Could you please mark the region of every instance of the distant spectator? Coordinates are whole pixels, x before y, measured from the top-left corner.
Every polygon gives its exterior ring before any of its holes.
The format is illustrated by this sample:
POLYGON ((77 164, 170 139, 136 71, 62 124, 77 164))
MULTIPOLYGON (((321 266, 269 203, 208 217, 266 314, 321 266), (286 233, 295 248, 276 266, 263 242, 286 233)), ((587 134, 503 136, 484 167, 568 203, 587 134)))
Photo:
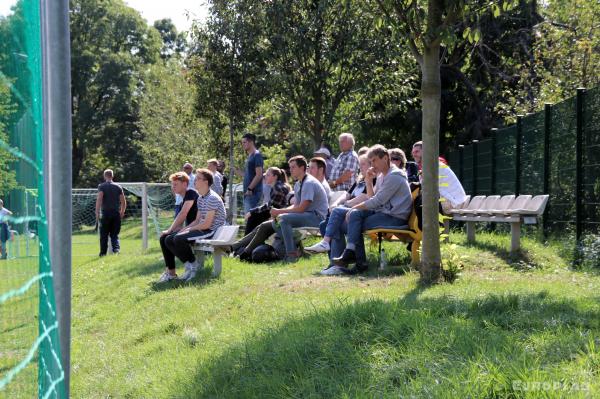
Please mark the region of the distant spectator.
POLYGON ((221 174, 218 170, 218 159, 209 159, 207 162, 207 169, 213 173, 213 183, 211 187, 212 190, 222 197, 223 190, 222 183, 223 176, 221 174))
POLYGON ((367 154, 369 147, 367 146, 363 146, 358 150, 357 155, 359 156, 367 154))
POLYGON ((352 134, 348 133, 342 133, 339 137, 339 144, 341 152, 335 162, 330 178, 330 187, 336 191, 346 191, 355 183, 359 167, 358 162, 358 154, 353 150, 355 142, 352 134))
POLYGON ((332 157, 331 153, 327 148, 323 146, 315 151, 314 154, 315 157, 320 157, 324 159, 326 163, 326 171, 325 169, 326 178, 329 180, 335 164, 335 160, 332 157))
POLYGON ((10 238, 10 231, 8 223, 6 220, 6 217, 12 215, 11 211, 4 207, 4 202, 0 198, 0 259, 7 259, 8 254, 7 253, 7 242, 10 238))
MULTIPOLYGON (((188 188, 194 189, 194 182, 195 176, 193 172, 193 166, 191 163, 187 162, 182 166, 182 171, 186 173, 187 174, 189 179, 188 188)), ((175 194, 175 217, 176 217, 180 210, 183 202, 183 197, 178 194, 175 194)))
POLYGON ((323 158, 319 157, 313 157, 310 161, 308 171, 311 175, 317 179, 322 184, 324 188, 328 198, 331 196, 331 189, 325 175, 326 169, 326 162, 323 158))
POLYGON ((244 150, 248 155, 243 175, 244 205, 244 213, 259 205, 262 195, 262 181, 264 162, 262 155, 256 147, 256 135, 249 133, 247 133, 242 136, 242 146, 244 150))
POLYGON ((287 177, 284 170, 276 167, 270 167, 267 170, 265 179, 270 188, 269 192, 271 197, 261 206, 251 209, 245 216, 246 221, 245 236, 254 230, 261 223, 270 219, 270 211, 272 208, 281 209, 290 205, 288 199, 291 188, 287 181, 287 177))
POLYGON ((159 240, 165 263, 166 269, 157 282, 165 282, 177 278, 175 262, 175 254, 167 247, 166 243, 167 239, 171 240, 185 225, 189 225, 196 219, 197 213, 197 200, 199 195, 196 190, 188 187, 189 179, 188 175, 183 172, 178 172, 171 175, 169 178, 173 192, 183 197, 183 203, 180 211, 168 229, 162 232, 159 240))
POLYGON ((400 169, 404 170, 407 162, 407 159, 405 154, 404 151, 398 148, 394 148, 389 150, 390 160, 392 164, 393 164, 400 169))
POLYGON ((126 201, 123 190, 121 186, 113 182, 114 174, 111 169, 106 169, 103 174, 105 182, 99 185, 95 211, 96 219, 100 225, 100 251, 99 256, 106 256, 108 249, 108 237, 110 236, 113 253, 117 254, 120 250, 119 234, 126 207, 126 201))
POLYGON ((225 172, 225 168, 226 164, 223 160, 219 160, 218 163, 218 167, 217 169, 222 176, 222 197, 225 198, 225 196, 229 180, 228 176, 225 172))

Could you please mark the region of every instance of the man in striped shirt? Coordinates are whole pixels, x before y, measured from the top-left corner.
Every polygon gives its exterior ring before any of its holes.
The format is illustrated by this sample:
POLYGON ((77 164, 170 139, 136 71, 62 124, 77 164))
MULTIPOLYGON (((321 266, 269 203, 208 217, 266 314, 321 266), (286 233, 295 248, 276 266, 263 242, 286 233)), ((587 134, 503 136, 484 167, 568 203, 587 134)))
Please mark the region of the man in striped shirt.
POLYGON ((330 187, 335 191, 347 191, 356 181, 359 168, 359 162, 357 153, 353 150, 355 142, 353 135, 349 133, 342 133, 339 137, 339 144, 341 152, 334 164, 329 180, 330 187))
POLYGON ((199 195, 197 202, 197 215, 195 220, 183 229, 171 239, 167 239, 165 243, 172 253, 180 259, 185 264, 185 272, 179 279, 190 282, 196 275, 199 265, 196 260, 188 239, 195 238, 211 238, 215 233, 217 229, 225 224, 225 208, 222 200, 219 195, 209 188, 213 183, 213 174, 207 169, 198 169, 196 172, 195 187, 199 195))

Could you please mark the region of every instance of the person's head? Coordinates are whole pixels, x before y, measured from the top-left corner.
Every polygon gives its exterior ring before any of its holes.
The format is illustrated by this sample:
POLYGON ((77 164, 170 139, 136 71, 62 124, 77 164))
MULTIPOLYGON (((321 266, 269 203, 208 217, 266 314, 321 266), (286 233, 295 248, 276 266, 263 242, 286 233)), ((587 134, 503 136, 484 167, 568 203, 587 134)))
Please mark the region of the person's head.
POLYGON ((275 167, 270 167, 267 169, 266 176, 266 183, 272 186, 278 181, 283 182, 281 183, 287 184, 287 177, 285 171, 279 168, 275 167))
POLYGON ((325 159, 325 160, 330 158, 331 157, 331 153, 330 152, 327 148, 323 147, 320 148, 314 152, 314 157, 319 157, 325 159))
POLYGON ((326 168, 326 162, 323 158, 319 157, 313 157, 310 161, 308 170, 311 175, 316 178, 320 181, 322 181, 325 176, 326 168))
POLYGON ((193 165, 190 163, 187 162, 183 165, 182 170, 189 175, 191 175, 193 171, 193 165))
POLYGON ((383 146, 379 144, 376 144, 369 149, 367 156, 371 163, 371 167, 375 170, 376 173, 380 173, 385 172, 389 169, 390 165, 390 159, 388 150, 383 146))
POLYGON ((411 154, 416 163, 421 163, 422 155, 422 141, 417 141, 419 142, 414 143, 412 149, 411 154))
POLYGON ((355 142, 353 135, 350 133, 341 133, 339 137, 339 142, 340 150, 343 152, 349 151, 353 149, 355 142))
POLYGON ((225 169, 226 163, 225 165, 225 161, 221 160, 218 161, 217 170, 221 173, 223 173, 225 169))
POLYGON ((368 158, 366 153, 363 154, 358 157, 359 161, 359 165, 361 176, 366 176, 367 171, 371 165, 371 163, 368 158))
POLYGON ((183 172, 177 172, 170 175, 169 179, 171 183, 172 190, 175 194, 184 195, 187 190, 189 182, 189 177, 187 173, 183 172))
POLYGON ((307 162, 305 157, 301 155, 298 155, 293 157, 288 160, 288 164, 290 168, 290 176, 297 180, 301 179, 306 173, 307 166, 307 162))
POLYGON ((114 174, 113 170, 109 169, 106 169, 103 173, 103 174, 105 181, 112 181, 114 178, 114 174))
POLYGON ((357 153, 359 156, 362 155, 366 155, 369 149, 369 147, 368 146, 364 146, 360 148, 357 153))
POLYGON ((195 187, 198 192, 202 194, 206 194, 210 189, 213 183, 213 173, 209 170, 204 168, 196 169, 195 183, 195 187))
POLYGON ((242 148, 247 152, 252 150, 255 149, 256 144, 256 137, 254 134, 250 133, 245 133, 242 137, 241 144, 242 142, 242 148))
POLYGON ((405 154, 403 150, 398 148, 394 148, 394 149, 389 150, 390 160, 395 166, 401 169, 405 169, 407 160, 405 154))
POLYGON ((207 169, 209 169, 212 173, 216 172, 218 167, 218 160, 216 159, 209 159, 207 162, 207 169))

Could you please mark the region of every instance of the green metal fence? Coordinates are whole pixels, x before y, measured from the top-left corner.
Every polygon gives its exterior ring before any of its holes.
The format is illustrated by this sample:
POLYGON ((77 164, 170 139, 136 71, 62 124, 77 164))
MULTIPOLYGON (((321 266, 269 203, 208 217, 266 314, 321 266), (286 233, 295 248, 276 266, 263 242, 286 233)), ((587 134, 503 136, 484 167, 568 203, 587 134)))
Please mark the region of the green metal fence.
POLYGON ((447 160, 462 182, 466 192, 471 195, 508 194, 549 194, 550 198, 542 224, 545 233, 574 234, 579 240, 583 234, 600 232, 600 87, 588 90, 578 88, 577 95, 554 105, 546 104, 544 111, 524 116, 518 116, 516 124, 500 129, 492 129, 490 138, 459 147, 447 154, 447 160))
POLYGON ((65 397, 65 373, 61 360, 56 303, 54 293, 54 275, 51 267, 48 234, 48 221, 45 204, 47 193, 44 183, 44 143, 42 55, 40 0, 20 0, 16 1, 4 1, 0 10, 0 196, 4 201, 4 205, 12 214, 5 212, 1 220, 9 234, 2 237, 2 247, 7 250, 6 259, 0 260, 0 398, 60 398, 65 397))

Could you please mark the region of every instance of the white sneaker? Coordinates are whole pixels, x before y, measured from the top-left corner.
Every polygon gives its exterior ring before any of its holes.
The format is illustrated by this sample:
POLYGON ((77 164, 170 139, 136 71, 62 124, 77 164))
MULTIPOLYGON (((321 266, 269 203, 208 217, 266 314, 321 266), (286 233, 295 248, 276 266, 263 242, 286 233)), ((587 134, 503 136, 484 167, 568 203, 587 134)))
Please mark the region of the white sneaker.
POLYGON ((326 242, 322 240, 319 242, 311 246, 307 247, 304 248, 305 251, 311 253, 325 253, 329 251, 330 247, 329 243, 326 242))
POLYGON ((171 275, 169 272, 165 271, 161 276, 158 281, 158 283, 168 282, 169 281, 177 279, 177 275, 171 275))
POLYGON ((320 275, 341 275, 346 274, 348 269, 344 267, 340 266, 333 265, 333 266, 327 268, 321 271, 320 275))

